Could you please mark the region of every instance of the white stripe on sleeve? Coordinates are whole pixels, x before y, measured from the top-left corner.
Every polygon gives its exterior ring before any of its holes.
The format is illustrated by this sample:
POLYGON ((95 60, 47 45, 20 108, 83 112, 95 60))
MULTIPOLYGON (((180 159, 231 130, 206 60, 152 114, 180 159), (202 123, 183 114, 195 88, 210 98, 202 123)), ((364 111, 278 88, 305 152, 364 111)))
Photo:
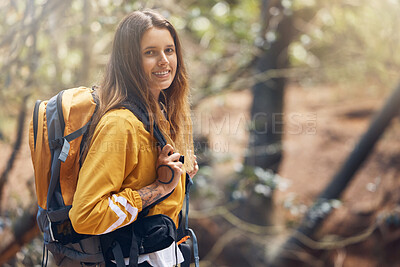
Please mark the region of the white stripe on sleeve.
POLYGON ((129 204, 127 200, 123 197, 115 195, 113 195, 114 202, 112 199, 108 198, 109 202, 109 206, 111 210, 115 212, 118 217, 118 219, 104 232, 101 234, 105 234, 110 232, 121 226, 127 217, 127 215, 119 206, 114 203, 115 200, 115 202, 121 204, 125 209, 131 216, 131 217, 130 221, 125 225, 132 223, 136 217, 138 213, 138 209, 129 204))
POLYGON ((127 199, 121 196, 119 196, 113 195, 114 201, 121 204, 131 215, 131 219, 130 220, 127 224, 128 224, 132 223, 135 219, 138 213, 138 209, 135 207, 134 207, 128 203, 127 199))

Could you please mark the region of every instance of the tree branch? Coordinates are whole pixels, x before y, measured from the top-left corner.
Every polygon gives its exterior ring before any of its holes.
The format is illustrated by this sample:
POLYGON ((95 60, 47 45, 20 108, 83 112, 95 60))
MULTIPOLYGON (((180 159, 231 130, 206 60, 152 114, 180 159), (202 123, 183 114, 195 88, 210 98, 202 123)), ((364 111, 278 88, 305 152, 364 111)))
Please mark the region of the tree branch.
POLYGON ((17 222, 12 231, 13 233, 13 237, 9 242, 9 243, 2 247, 0 253, 0 267, 14 257, 17 252, 21 250, 24 245, 34 239, 40 232, 36 222, 36 218, 37 208, 30 211, 26 211, 17 222))

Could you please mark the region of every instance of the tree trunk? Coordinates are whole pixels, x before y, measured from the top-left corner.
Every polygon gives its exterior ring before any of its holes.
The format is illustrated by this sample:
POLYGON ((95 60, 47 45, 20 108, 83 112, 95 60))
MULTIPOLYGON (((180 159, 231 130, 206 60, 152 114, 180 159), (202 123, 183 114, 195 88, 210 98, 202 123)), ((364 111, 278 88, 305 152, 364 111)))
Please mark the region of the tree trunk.
MULTIPOLYGON (((283 113, 285 77, 277 77, 279 78, 264 79, 260 80, 252 87, 253 97, 253 103, 251 109, 252 126, 250 133, 250 138, 248 146, 248 152, 245 159, 245 165, 252 166, 257 166, 266 169, 270 169, 277 173, 282 156, 283 113)), ((261 48, 261 52, 256 64, 254 71, 256 75, 263 74, 267 77, 268 71, 287 68, 288 64, 287 49, 294 35, 292 17, 284 14, 281 4, 263 0, 262 19, 266 26, 262 33, 264 42, 261 48), (268 16, 270 8, 272 8, 280 10, 278 15, 274 17, 268 16), (275 34, 276 40, 272 40, 275 34)))
MULTIPOLYGON (((250 135, 247 154, 244 163, 246 166, 257 167, 264 169, 270 169, 277 173, 282 156, 283 112, 283 102, 285 82, 286 82, 284 77, 269 78, 259 79, 252 88, 253 96, 253 103, 251 109, 252 127, 250 131, 250 135)), ((259 58, 257 59, 254 72, 258 77, 262 76, 267 77, 269 71, 274 71, 280 69, 287 68, 288 64, 288 60, 287 51, 294 34, 292 17, 284 14, 284 10, 279 1, 271 1, 263 0, 261 14, 261 22, 265 25, 261 35, 264 41, 261 45, 261 52, 259 58), (275 16, 269 15, 271 9, 275 10, 275 16), (275 40, 265 36, 276 36, 275 40)), ((252 223, 262 225, 270 225, 273 211, 272 196, 265 196, 255 193, 250 195, 245 203, 240 206, 236 213, 239 217, 252 223)))
MULTIPOLYGON (((245 167, 259 167, 265 170, 269 169, 276 173, 278 170, 282 155, 283 115, 283 106, 285 81, 284 77, 267 78, 272 71, 287 68, 288 64, 288 58, 287 53, 288 47, 293 37, 293 27, 291 15, 285 15, 284 10, 279 1, 274 1, 262 0, 261 21, 264 26, 261 36, 263 41, 260 45, 260 54, 256 62, 254 71, 255 77, 260 77, 252 88, 253 96, 253 101, 251 109, 251 114, 252 122, 247 153, 244 162, 245 167), (274 12, 270 12, 271 8, 274 12), (276 39, 272 38, 276 35, 276 39)), ((272 195, 266 196, 252 192, 239 206, 234 212, 239 218, 250 223, 258 225, 272 225, 273 210, 272 195)), ((267 266, 265 252, 265 248, 253 243, 251 240, 245 240, 245 247, 252 253, 251 266, 267 266)), ((251 254, 242 254, 246 257, 251 254)))

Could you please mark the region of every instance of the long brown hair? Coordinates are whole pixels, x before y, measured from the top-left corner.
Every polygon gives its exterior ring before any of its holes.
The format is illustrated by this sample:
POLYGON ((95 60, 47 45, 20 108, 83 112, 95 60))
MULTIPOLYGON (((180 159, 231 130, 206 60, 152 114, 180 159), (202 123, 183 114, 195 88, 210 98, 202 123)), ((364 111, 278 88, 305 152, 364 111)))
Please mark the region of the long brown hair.
MULTIPOLYGON (((176 151, 186 156, 185 165, 188 171, 193 168, 193 150, 192 123, 190 115, 188 75, 184 63, 181 44, 177 32, 170 22, 156 12, 151 10, 145 10, 143 11, 136 11, 129 14, 120 22, 115 33, 111 55, 105 70, 104 77, 97 91, 97 94, 99 102, 97 111, 93 118, 89 133, 88 144, 93 135, 95 128, 103 115, 109 111, 120 107, 129 98, 134 97, 136 101, 140 101, 146 109, 150 120, 150 126, 153 122, 160 123, 162 116, 161 110, 158 103, 159 99, 154 98, 149 89, 147 79, 142 66, 141 53, 141 40, 144 33, 152 27, 166 29, 169 31, 174 41, 177 58, 177 68, 175 77, 170 87, 161 92, 160 96, 163 100, 170 125, 170 137, 174 143, 176 151)), ((166 126, 161 122, 158 127, 166 134, 166 126)))

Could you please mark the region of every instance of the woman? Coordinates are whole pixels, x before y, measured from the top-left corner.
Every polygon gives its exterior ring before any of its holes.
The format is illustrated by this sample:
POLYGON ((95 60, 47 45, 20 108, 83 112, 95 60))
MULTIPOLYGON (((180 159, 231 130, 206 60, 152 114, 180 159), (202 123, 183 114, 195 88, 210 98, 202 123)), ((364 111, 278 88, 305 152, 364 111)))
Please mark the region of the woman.
MULTIPOLYGON (((185 171, 192 177, 196 174, 198 167, 193 154, 193 145, 189 104, 188 99, 189 93, 188 80, 182 55, 181 45, 174 27, 164 18, 155 11, 136 11, 126 16, 120 23, 115 34, 111 56, 102 82, 97 91, 99 104, 90 129, 88 141, 89 145, 80 173, 70 215, 71 222, 76 232, 83 234, 100 235, 108 233, 130 224, 135 221, 139 212, 162 197, 173 191, 169 197, 151 209, 148 215, 161 214, 169 216, 178 225, 185 192, 185 171), (152 135, 153 127, 148 132, 144 125, 134 114, 124 107, 128 104, 139 102, 146 110, 152 126, 155 121, 169 143, 162 149, 158 148, 152 135), (185 165, 178 160, 182 154, 185 158, 185 165)), ((174 250, 175 245, 145 257, 154 266, 172 266, 177 259, 182 260, 180 253, 174 250)))

